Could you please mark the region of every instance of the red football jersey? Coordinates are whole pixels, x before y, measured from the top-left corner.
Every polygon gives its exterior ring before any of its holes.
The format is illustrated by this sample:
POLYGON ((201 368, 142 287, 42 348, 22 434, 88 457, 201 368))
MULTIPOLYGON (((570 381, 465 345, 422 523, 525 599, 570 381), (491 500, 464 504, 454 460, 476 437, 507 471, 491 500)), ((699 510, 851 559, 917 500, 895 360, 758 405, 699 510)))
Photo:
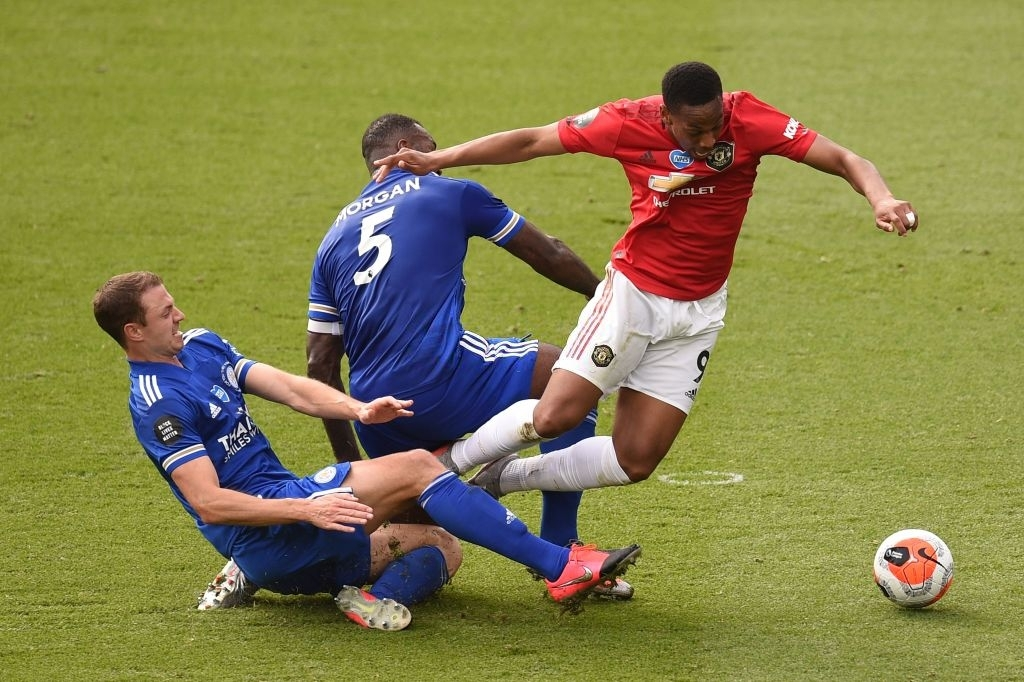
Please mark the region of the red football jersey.
POLYGON ((717 291, 725 283, 733 262, 735 246, 752 192, 760 157, 777 154, 800 162, 818 134, 745 91, 723 93, 724 126, 712 152, 706 159, 696 159, 679 148, 679 144, 661 122, 662 96, 611 102, 583 114, 559 121, 558 129, 561 142, 570 153, 585 152, 618 160, 624 169, 632 189, 630 226, 612 250, 611 263, 642 290, 676 300, 699 300, 717 291))

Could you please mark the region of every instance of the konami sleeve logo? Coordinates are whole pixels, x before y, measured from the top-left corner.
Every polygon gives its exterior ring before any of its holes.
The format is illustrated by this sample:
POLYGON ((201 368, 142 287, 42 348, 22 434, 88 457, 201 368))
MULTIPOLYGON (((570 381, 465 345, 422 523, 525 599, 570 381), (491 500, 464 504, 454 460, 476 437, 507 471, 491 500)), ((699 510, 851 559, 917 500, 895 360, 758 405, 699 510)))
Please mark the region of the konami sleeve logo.
POLYGON ((163 445, 172 445, 178 441, 182 437, 184 430, 181 422, 177 417, 170 415, 166 415, 158 418, 154 425, 154 435, 163 445))
POLYGON ((790 140, 794 139, 798 131, 800 125, 798 121, 791 117, 788 122, 785 128, 783 135, 790 140))

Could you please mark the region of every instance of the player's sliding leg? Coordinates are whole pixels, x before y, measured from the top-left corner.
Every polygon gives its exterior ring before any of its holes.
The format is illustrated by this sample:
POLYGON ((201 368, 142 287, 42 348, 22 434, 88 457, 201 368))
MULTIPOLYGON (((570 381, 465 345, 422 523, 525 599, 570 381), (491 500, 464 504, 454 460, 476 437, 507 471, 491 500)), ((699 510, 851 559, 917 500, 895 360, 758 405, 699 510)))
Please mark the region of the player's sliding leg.
POLYGON ((460 538, 491 550, 535 570, 545 578, 549 593, 557 602, 575 600, 592 590, 595 585, 614 578, 625 571, 640 555, 640 547, 636 545, 616 550, 602 551, 589 546, 575 545, 569 548, 555 545, 531 534, 525 524, 483 490, 465 485, 454 472, 445 472, 435 478, 419 497, 419 504, 445 529, 460 538))

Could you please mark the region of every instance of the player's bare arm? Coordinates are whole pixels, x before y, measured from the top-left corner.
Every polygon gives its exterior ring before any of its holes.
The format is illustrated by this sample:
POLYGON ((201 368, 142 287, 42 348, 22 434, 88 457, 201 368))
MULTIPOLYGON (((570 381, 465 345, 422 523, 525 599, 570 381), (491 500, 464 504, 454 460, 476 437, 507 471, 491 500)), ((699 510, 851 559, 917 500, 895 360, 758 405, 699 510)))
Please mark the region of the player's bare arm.
POLYGON ((419 175, 447 168, 475 165, 493 165, 517 163, 540 157, 563 154, 567 151, 562 144, 558 134, 557 122, 545 126, 519 129, 495 133, 457 145, 427 153, 406 147, 373 163, 380 169, 376 177, 378 182, 383 180, 391 168, 398 167, 419 175))
POLYGON ((905 236, 907 232, 916 230, 921 221, 908 201, 894 198, 884 180, 873 163, 819 134, 803 159, 804 163, 821 171, 842 177, 859 193, 865 197, 873 208, 877 228, 887 232, 895 232, 900 236, 905 236))
POLYGON ((390 396, 378 398, 365 404, 321 382, 282 371, 269 365, 259 363, 252 366, 246 376, 245 388, 246 392, 286 405, 299 412, 321 418, 358 420, 365 424, 382 423, 413 414, 408 408, 413 404, 411 400, 399 400, 390 396))
POLYGON ((535 271, 552 281, 568 289, 579 293, 588 298, 593 297, 600 280, 577 254, 559 239, 544 234, 531 223, 527 221, 517 234, 505 244, 506 250, 530 265, 535 271))
POLYGON ((306 522, 327 530, 352 532, 355 526, 365 525, 373 516, 372 508, 360 502, 352 495, 342 493, 322 496, 312 499, 287 498, 281 499, 265 499, 221 487, 213 463, 206 457, 201 457, 177 467, 171 474, 173 480, 192 507, 204 522, 211 524, 261 526, 306 522))
MULTIPOLYGON (((307 376, 330 386, 341 392, 345 392, 345 388, 341 375, 341 363, 344 352, 344 338, 339 335, 311 332, 307 332, 306 354, 307 360, 307 376)), ((355 434, 350 421, 346 420, 325 419, 323 423, 335 457, 337 461, 359 461, 361 457, 355 434)))

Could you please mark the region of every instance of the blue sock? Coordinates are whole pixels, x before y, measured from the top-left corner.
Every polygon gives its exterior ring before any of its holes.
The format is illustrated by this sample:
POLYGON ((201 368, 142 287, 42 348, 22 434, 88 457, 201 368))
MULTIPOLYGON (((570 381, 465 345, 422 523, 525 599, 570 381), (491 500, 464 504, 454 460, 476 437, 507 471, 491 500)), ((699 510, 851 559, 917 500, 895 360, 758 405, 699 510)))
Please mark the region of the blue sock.
MULTIPOLYGON (((542 491, 542 510, 540 536, 544 539, 555 544, 564 546, 579 538, 577 522, 578 512, 582 497, 582 491, 542 491)), ((593 409, 577 427, 554 439, 541 443, 540 448, 541 454, 565 448, 587 438, 594 436, 596 431, 597 411, 593 409)))
POLYGON ((453 472, 447 472, 436 477, 419 497, 419 504, 437 523, 459 538, 486 548, 531 568, 550 580, 555 580, 561 573, 568 561, 569 549, 545 541, 531 533, 523 522, 480 488, 467 486, 453 472))
POLYGON ((405 553, 402 557, 391 562, 368 591, 378 598, 391 598, 404 605, 412 605, 422 601, 436 592, 448 581, 448 573, 444 556, 440 549, 434 546, 422 546, 405 553))

